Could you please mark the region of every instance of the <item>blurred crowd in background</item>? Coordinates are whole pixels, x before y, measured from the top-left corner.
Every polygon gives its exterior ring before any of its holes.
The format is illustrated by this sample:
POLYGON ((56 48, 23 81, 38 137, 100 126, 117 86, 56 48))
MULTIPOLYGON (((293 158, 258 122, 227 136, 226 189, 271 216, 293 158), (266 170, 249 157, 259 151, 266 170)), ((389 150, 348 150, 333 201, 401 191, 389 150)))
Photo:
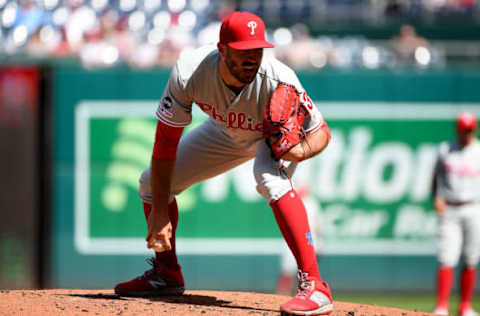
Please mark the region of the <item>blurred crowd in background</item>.
POLYGON ((107 67, 122 63, 138 68, 169 67, 175 62, 182 52, 207 44, 215 44, 218 40, 220 21, 233 10, 247 10, 264 17, 268 30, 267 37, 277 46, 272 53, 295 69, 320 69, 324 67, 360 67, 371 68, 404 66, 429 67, 442 67, 447 61, 445 48, 431 43, 425 38, 417 34, 415 27, 407 23, 398 28, 398 34, 382 41, 374 41, 362 36, 311 35, 311 24, 321 20, 325 22, 354 19, 377 23, 394 16, 420 17, 424 18, 449 15, 480 17, 479 4, 474 0, 244 0, 221 1, 217 0, 27 0, 22 1, 0 0, 0 57, 23 56, 38 58, 79 58, 85 67, 107 67), (294 21, 285 25, 284 21, 294 21))

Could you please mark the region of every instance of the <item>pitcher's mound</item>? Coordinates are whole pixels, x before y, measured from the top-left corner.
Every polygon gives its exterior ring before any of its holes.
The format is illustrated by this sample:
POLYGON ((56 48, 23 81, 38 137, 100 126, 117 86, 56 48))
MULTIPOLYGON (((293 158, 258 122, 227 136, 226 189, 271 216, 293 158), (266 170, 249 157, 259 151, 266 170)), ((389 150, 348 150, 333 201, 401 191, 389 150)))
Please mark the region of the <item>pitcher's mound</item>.
MULTIPOLYGON (((55 289, 51 290, 0 290, 0 315, 34 315, 38 316, 53 315, 155 315, 181 316, 202 315, 206 316, 246 315, 250 316, 259 315, 280 315, 279 305, 286 301, 288 297, 278 295, 243 292, 201 291, 186 291, 183 296, 172 296, 160 298, 134 298, 120 297, 114 294, 112 290, 88 290, 55 289)), ((335 311, 329 315, 338 316, 426 316, 431 314, 370 305, 356 304, 334 301, 335 311)))

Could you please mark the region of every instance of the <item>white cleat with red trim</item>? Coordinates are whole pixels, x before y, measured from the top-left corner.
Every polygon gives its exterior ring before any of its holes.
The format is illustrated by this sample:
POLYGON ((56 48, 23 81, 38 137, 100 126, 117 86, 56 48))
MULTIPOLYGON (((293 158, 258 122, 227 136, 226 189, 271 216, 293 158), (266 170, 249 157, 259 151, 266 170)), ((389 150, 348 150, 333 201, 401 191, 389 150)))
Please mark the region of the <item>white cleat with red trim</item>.
POLYGON ((309 277, 308 274, 299 270, 298 275, 298 287, 296 296, 287 302, 281 305, 280 309, 283 314, 308 316, 317 315, 329 315, 333 310, 333 302, 330 289, 327 283, 312 277, 309 277))

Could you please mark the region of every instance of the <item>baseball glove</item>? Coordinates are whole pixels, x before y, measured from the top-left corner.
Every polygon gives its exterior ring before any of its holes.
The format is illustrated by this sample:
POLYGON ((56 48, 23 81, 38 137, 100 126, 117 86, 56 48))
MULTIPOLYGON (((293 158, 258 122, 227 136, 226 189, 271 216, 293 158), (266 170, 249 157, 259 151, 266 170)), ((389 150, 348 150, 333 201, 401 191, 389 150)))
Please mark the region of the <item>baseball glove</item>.
POLYGON ((278 160, 294 146, 300 142, 304 137, 302 126, 305 118, 305 113, 303 109, 300 105, 299 95, 294 87, 286 84, 280 83, 272 95, 269 102, 266 107, 264 115, 263 126, 263 135, 272 152, 272 155, 275 160, 278 160))

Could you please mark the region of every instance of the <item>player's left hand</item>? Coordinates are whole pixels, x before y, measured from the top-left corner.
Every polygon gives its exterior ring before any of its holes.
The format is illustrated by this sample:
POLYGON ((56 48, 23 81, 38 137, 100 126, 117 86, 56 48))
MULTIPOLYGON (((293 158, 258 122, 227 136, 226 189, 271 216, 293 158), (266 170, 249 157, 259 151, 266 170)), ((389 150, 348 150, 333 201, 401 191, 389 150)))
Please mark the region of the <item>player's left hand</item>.
POLYGON ((281 158, 282 159, 287 161, 300 162, 306 159, 305 149, 304 148, 302 142, 300 142, 291 148, 288 152, 284 154, 281 158))

